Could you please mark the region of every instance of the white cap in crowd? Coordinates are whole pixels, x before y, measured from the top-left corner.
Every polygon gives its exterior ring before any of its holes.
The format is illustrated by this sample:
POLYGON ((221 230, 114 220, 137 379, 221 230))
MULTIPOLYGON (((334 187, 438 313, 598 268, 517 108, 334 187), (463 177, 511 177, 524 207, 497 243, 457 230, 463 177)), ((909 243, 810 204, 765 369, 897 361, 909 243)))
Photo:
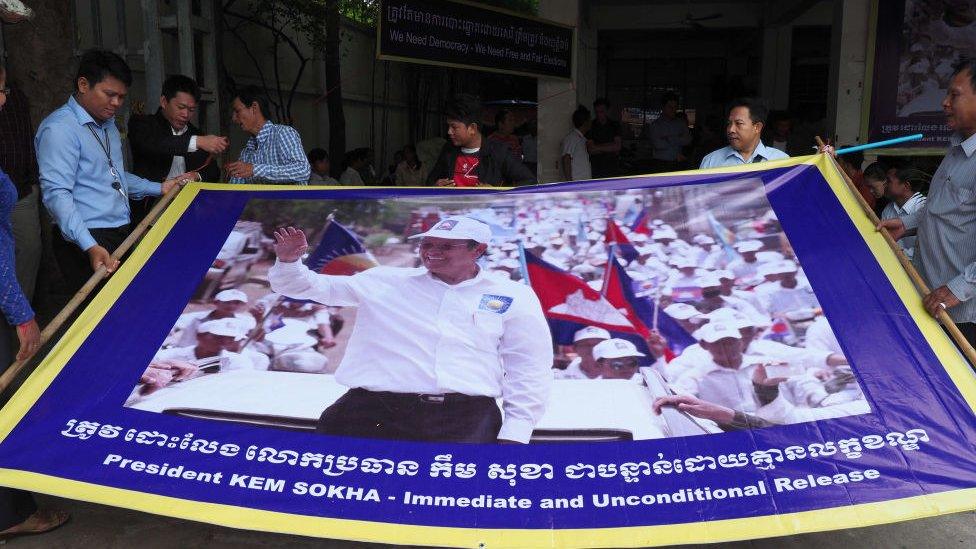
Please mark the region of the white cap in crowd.
POLYGON ((730 325, 737 329, 756 327, 763 325, 762 323, 741 312, 731 308, 723 307, 704 315, 711 323, 724 324, 730 325))
POLYGON ((746 252, 756 252, 762 249, 763 245, 761 241, 755 240, 746 240, 735 243, 734 247, 737 251, 745 253, 746 252))
POLYGON ((773 264, 774 270, 773 272, 777 274, 785 274, 796 273, 798 270, 796 263, 791 260, 783 260, 773 264))
POLYGON ((653 232, 652 239, 657 240, 669 239, 673 240, 677 239, 677 233, 673 229, 662 226, 662 227, 657 229, 653 232))
POLYGON ((216 301, 224 302, 237 301, 248 303, 248 296, 242 291, 235 289, 227 289, 216 294, 213 299, 216 301))
POLYGON ((696 267, 697 263, 694 259, 686 256, 677 256, 670 262, 677 268, 689 268, 696 267))
POLYGON ((588 326, 575 332, 573 339, 574 343, 584 339, 597 339, 606 340, 611 339, 610 333, 605 329, 593 326, 588 326))
POLYGON ((307 333, 307 326, 287 325, 283 327, 270 332, 265 336, 265 340, 273 344, 283 346, 306 347, 316 346, 318 340, 307 333))
POLYGON ((479 243, 488 244, 491 239, 491 230, 489 226, 483 222, 464 216, 451 216, 441 220, 426 232, 410 236, 409 238, 413 239, 427 237, 432 237, 456 240, 473 240, 479 243))
POLYGON ((201 323, 198 328, 198 332, 203 333, 209 333, 214 335, 232 337, 236 340, 240 340, 245 338, 248 330, 241 320, 234 317, 218 319, 201 323))
POLYGON ((701 313, 694 307, 686 303, 674 303, 662 309, 665 313, 673 318, 681 320, 686 320, 700 315, 701 313))
POLYGON ((728 280, 735 280, 735 275, 732 271, 728 270, 717 270, 712 272, 713 275, 717 277, 721 280, 723 279, 728 280))
POLYGON ((628 357, 642 357, 647 355, 638 351, 636 347, 632 342, 622 339, 612 338, 604 341, 596 345, 593 350, 594 359, 610 359, 628 357))
POLYGON ((714 272, 710 272, 701 276, 696 279, 698 286, 702 288, 717 287, 721 286, 721 280, 714 272))
POLYGON ((741 339, 741 335, 738 328, 734 324, 724 321, 715 322, 713 321, 706 324, 697 330, 693 334, 696 339, 710 343, 713 343, 726 338, 741 339))

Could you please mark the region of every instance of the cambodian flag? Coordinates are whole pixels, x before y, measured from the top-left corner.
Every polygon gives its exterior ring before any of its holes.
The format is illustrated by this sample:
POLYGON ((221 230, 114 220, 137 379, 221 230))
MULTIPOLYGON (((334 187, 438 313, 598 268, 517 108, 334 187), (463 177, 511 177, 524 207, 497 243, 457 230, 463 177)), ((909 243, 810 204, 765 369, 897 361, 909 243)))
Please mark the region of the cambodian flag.
MULTIPOLYGON (((619 263, 611 259, 611 266, 604 280, 603 294, 607 300, 620 311, 625 312, 627 318, 642 333, 648 333, 648 328, 654 326, 655 306, 651 299, 644 297, 637 297, 634 291, 634 282, 619 263)), ((695 339, 675 320, 661 310, 657 310, 657 329, 667 341, 670 350, 676 355, 680 354, 685 348, 696 343, 695 339)), ((669 360, 673 357, 665 357, 669 360)))
POLYGON ((733 246, 737 239, 734 232, 722 225, 711 211, 707 211, 707 218, 711 227, 716 239, 722 247, 728 260, 731 261, 738 257, 738 255, 733 246))
POLYGON ((531 253, 525 253, 525 268, 530 285, 538 297, 556 343, 566 345, 571 344, 575 332, 587 326, 594 326, 606 329, 616 336, 625 334, 635 336, 642 341, 641 333, 647 333, 645 328, 637 329, 626 316, 599 293, 578 277, 546 262, 531 253))
POLYGON ((631 230, 636 233, 648 235, 652 235, 652 230, 649 228, 650 214, 649 208, 645 207, 641 211, 631 226, 631 230))
POLYGON ((309 269, 322 274, 337 275, 351 275, 379 265, 377 261, 371 253, 365 249, 357 235, 336 221, 330 221, 319 243, 309 256, 306 262, 309 269))
POLYGON ((613 219, 608 219, 605 235, 605 243, 610 244, 616 244, 616 248, 620 251, 620 255, 629 263, 637 259, 639 255, 634 245, 632 244, 613 219))

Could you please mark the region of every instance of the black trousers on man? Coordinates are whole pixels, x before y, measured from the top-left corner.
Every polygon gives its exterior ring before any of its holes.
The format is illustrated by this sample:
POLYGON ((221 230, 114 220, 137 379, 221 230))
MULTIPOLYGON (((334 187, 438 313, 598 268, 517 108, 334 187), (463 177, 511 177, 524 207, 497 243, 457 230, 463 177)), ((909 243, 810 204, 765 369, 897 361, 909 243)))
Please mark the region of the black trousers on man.
POLYGON ((429 395, 369 391, 354 387, 321 414, 316 431, 325 434, 354 437, 437 442, 495 443, 502 423, 502 416, 494 398, 483 396, 470 396, 461 394, 429 395))
MULTIPOLYGON (((34 499, 29 492, 15 489, 0 487, 0 531, 5 530, 22 522, 34 513, 37 509, 34 499)), ((16 346, 12 337, 14 329, 0 315, 0 333, 2 337, 0 341, 0 375, 4 372, 13 361, 16 353, 16 346)))
MULTIPOLYGON (((976 323, 957 323, 956 325, 964 337, 969 343, 971 346, 976 347, 976 323)), ((957 347, 962 353, 962 350, 956 342, 952 340, 957 347)), ((976 369, 976 365, 970 365, 975 371, 976 369)), ((947 329, 946 332, 948 334, 947 329)))
MULTIPOLYGON (((94 273, 88 254, 77 245, 64 239, 61 233, 56 229, 54 233, 52 245, 56 261, 66 285, 67 294, 71 295, 77 292, 94 273)), ((123 242, 130 232, 130 224, 114 228, 88 229, 98 245, 103 247, 111 253, 123 242)))
POLYGON ((37 511, 37 507, 31 493, 22 490, 0 487, 0 531, 5 530, 18 524, 24 521, 37 511))

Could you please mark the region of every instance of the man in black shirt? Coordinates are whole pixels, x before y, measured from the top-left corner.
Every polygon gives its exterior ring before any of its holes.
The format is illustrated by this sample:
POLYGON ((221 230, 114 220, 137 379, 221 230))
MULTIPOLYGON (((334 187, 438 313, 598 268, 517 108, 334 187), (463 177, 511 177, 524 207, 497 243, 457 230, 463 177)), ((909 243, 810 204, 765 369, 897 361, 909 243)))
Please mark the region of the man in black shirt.
MULTIPOLYGON (((189 121, 195 114, 200 97, 200 91, 197 85, 191 78, 181 75, 172 75, 163 83, 159 109, 152 115, 133 115, 128 122, 128 137, 133 159, 133 173, 152 181, 162 181, 183 173, 198 170, 200 180, 211 182, 218 181, 220 177, 218 165, 210 156, 222 153, 229 143, 226 137, 211 135, 199 135, 201 131, 189 121)), ((138 223, 147 213, 156 199, 145 199, 131 202, 132 223, 138 223)))
POLYGON ((590 130, 586 135, 587 139, 593 142, 590 154, 590 161, 592 169, 592 177, 595 179, 615 176, 619 175, 619 155, 621 148, 621 130, 619 122, 608 117, 609 103, 605 98, 597 98, 593 104, 595 117, 590 130))
POLYGON ((468 187, 477 186, 522 186, 536 183, 535 175, 501 142, 485 138, 482 133, 482 106, 478 99, 469 95, 459 95, 447 102, 445 107, 448 129, 448 139, 427 178, 427 185, 468 187))

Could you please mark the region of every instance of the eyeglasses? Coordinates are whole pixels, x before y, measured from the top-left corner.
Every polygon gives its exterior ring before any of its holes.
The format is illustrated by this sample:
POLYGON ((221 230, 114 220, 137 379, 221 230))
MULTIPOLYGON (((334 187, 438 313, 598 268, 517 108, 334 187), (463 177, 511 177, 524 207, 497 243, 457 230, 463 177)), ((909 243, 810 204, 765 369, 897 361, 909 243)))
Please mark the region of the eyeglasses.
POLYGON ((469 245, 466 243, 452 244, 437 244, 429 242, 420 242, 419 248, 424 251, 428 251, 433 250, 438 251, 445 252, 449 251, 454 248, 466 247, 469 245))
POLYGON ((638 366, 638 361, 636 357, 625 357, 627 358, 611 359, 607 360, 608 364, 611 368, 618 369, 632 368, 638 366))

